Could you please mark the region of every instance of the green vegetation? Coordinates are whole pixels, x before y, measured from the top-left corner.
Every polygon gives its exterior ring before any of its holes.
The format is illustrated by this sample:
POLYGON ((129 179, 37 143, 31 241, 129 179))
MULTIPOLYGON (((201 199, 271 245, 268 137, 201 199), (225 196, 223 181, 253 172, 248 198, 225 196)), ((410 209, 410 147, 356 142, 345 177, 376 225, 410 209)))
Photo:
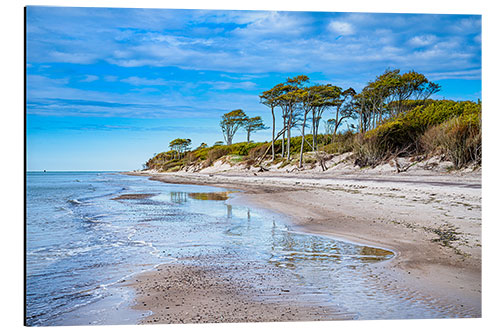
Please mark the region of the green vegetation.
POLYGON ((374 165, 391 156, 406 156, 414 154, 423 154, 444 153, 457 169, 461 168, 470 163, 481 164, 481 104, 468 101, 464 102, 458 102, 446 100, 439 101, 429 101, 397 116, 389 119, 372 130, 365 133, 354 146, 358 166, 374 165))
POLYGON ((247 166, 260 165, 264 162, 273 164, 280 163, 279 167, 292 164, 301 169, 305 164, 312 165, 320 164, 326 170, 324 161, 332 155, 352 152, 351 156, 355 164, 361 167, 372 167, 396 157, 417 155, 423 158, 438 155, 452 162, 455 170, 471 165, 481 165, 482 148, 481 141, 481 103, 469 101, 433 100, 428 97, 440 90, 439 85, 429 81, 424 75, 413 71, 401 74, 399 70, 388 70, 356 94, 353 88, 344 89, 330 84, 306 86, 310 79, 303 74, 289 79, 260 94, 261 102, 270 108, 273 120, 271 142, 252 143, 249 138, 252 132, 266 128, 260 117, 249 117, 239 108, 223 115, 220 124, 226 145, 220 140, 210 147, 204 143, 189 152, 191 141, 187 139, 176 139, 169 143, 171 150, 156 155, 146 163, 146 168, 162 171, 174 171, 193 166, 196 170, 210 166, 219 159, 231 164, 243 163, 247 166), (234 135, 241 126, 247 131, 247 142, 232 143, 234 135), (319 133, 319 125, 324 113, 331 110, 333 117, 324 122, 326 134, 319 133), (282 111, 278 118, 283 120, 281 130, 276 123, 276 110, 282 111), (301 136, 291 137, 292 128, 300 128, 301 136), (347 131, 339 132, 340 126, 345 123, 349 125, 347 131))

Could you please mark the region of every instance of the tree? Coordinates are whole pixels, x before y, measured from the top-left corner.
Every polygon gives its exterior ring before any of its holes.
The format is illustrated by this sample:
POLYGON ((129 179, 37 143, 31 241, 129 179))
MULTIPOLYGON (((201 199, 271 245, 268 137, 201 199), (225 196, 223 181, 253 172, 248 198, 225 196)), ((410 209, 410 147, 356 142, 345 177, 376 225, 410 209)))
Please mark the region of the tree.
POLYGON ((282 94, 283 90, 283 83, 280 83, 271 89, 263 92, 259 97, 262 104, 266 105, 266 106, 270 107, 272 115, 272 138, 271 142, 272 154, 272 162, 275 158, 275 141, 277 136, 275 134, 276 129, 275 118, 274 108, 279 105, 280 102, 278 98, 282 94))
POLYGON ((231 145, 234 136, 237 130, 242 126, 243 126, 248 118, 244 112, 240 108, 227 113, 222 116, 222 120, 220 121, 220 125, 227 145, 231 145))
POLYGON ((303 157, 305 138, 305 131, 307 120, 307 116, 309 112, 313 109, 318 98, 317 89, 317 85, 312 87, 307 87, 300 89, 295 92, 301 104, 302 113, 303 115, 303 119, 301 133, 302 138, 301 139, 301 143, 299 164, 299 168, 302 168, 303 164, 303 157))
POLYGON ((329 119, 325 121, 324 120, 325 134, 328 136, 333 135, 333 133, 335 125, 335 119, 329 119))
MULTIPOLYGON (((282 89, 283 92, 278 99, 280 103, 278 105, 282 108, 284 130, 286 128, 287 142, 286 146, 287 154, 287 161, 290 160, 291 129, 296 126, 299 119, 298 114, 299 113, 300 95, 298 92, 306 82, 307 83, 310 78, 304 75, 299 75, 293 78, 288 78, 282 89)), ((284 147, 285 130, 283 134, 282 151, 284 147)))
POLYGON ((394 117, 420 104, 424 104, 429 97, 440 90, 440 86, 430 81, 422 74, 412 71, 402 74, 398 68, 393 70, 387 70, 364 88, 361 93, 355 96, 353 106, 359 117, 359 127, 361 132, 374 128, 387 117, 394 117), (408 103, 411 99, 412 103, 408 103))
POLYGON ((355 118, 356 114, 354 108, 353 100, 356 93, 353 87, 345 90, 340 94, 340 98, 336 106, 336 111, 335 115, 334 124, 333 137, 335 137, 338 129, 344 120, 350 118, 355 118))
POLYGON ((342 94, 342 88, 329 84, 321 85, 316 88, 317 92, 317 96, 314 101, 314 107, 312 111, 312 119, 313 127, 312 125, 313 137, 313 150, 317 151, 317 136, 319 129, 319 124, 322 117, 323 112, 327 109, 336 106, 338 107, 341 94, 342 94))
POLYGON ((191 144, 191 140, 189 139, 184 139, 178 138, 173 140, 172 140, 169 145, 170 148, 175 151, 178 159, 180 159, 183 153, 186 152, 191 144))
POLYGON ((254 132, 260 130, 267 129, 264 124, 261 117, 259 116, 255 116, 257 117, 247 118, 243 125, 247 132, 247 142, 250 142, 250 136, 251 132, 254 132))

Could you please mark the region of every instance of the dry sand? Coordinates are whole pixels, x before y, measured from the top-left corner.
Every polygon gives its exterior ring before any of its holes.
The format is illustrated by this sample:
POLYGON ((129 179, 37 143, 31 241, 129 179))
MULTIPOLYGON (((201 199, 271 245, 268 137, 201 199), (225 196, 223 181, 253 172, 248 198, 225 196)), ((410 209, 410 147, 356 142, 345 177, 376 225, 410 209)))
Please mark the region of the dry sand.
MULTIPOLYGON (((454 316, 481 317, 481 174, 477 172, 461 174, 440 173, 423 171, 399 174, 391 172, 338 172, 290 173, 267 172, 259 173, 249 172, 208 174, 183 172, 158 174, 136 172, 130 174, 148 176, 155 180, 167 182, 218 186, 243 190, 233 200, 265 208, 290 217, 294 227, 303 231, 328 235, 337 238, 390 249, 397 254, 394 259, 374 267, 378 274, 388 280, 394 281, 392 290, 411 290, 421 298, 429 298, 449 309, 454 316)), ((137 291, 137 307, 150 309, 153 313, 145 322, 206 322, 350 319, 341 309, 327 309, 316 307, 251 298, 259 291, 237 285, 233 275, 228 278, 224 272, 183 266, 168 265, 139 276, 132 283, 137 291)))

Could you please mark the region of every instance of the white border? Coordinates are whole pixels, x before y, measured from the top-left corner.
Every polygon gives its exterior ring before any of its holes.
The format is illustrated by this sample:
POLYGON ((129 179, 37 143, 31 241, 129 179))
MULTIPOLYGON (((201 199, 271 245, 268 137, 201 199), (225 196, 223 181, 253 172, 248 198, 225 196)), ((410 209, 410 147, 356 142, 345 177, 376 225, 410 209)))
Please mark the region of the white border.
POLYGON ((2 264, 2 325, 7 332, 30 329, 22 327, 23 287, 23 217, 23 109, 23 43, 24 39, 23 20, 23 6, 28 5, 77 6, 90 7, 168 8, 219 9, 303 10, 308 11, 430 13, 465 14, 483 14, 483 61, 484 141, 483 224, 483 319, 387 321, 365 321, 297 323, 247 324, 129 326, 37 328, 31 330, 56 331, 101 331, 126 332, 138 330, 152 332, 168 330, 175 332, 189 332, 193 331, 222 332, 265 330, 288 330, 292 332, 309 330, 362 332, 390 332, 394 331, 415 332, 429 331, 464 332, 491 331, 498 321, 497 286, 498 270, 495 266, 498 262, 498 213, 492 210, 499 204, 496 196, 498 151, 499 138, 496 134, 499 121, 498 93, 493 89, 498 89, 498 47, 499 18, 495 1, 479 0, 469 2, 424 0, 413 3, 399 0, 370 0, 332 1, 309 0, 300 2, 259 0, 237 4, 233 1, 214 0, 207 2, 190 0, 176 1, 125 0, 5 1, 0 11, 2 54, 2 74, 0 81, 2 86, 1 159, 3 184, 2 192, 2 240, 1 244, 2 264))

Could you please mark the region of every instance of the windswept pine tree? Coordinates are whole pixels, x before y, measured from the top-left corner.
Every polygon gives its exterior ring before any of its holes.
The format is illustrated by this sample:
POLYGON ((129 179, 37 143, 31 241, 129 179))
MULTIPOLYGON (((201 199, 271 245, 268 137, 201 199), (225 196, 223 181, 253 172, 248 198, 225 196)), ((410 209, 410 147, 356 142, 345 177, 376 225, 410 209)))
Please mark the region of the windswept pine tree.
POLYGON ((275 159, 275 141, 277 137, 276 134, 276 128, 275 115, 274 108, 279 105, 279 97, 281 93, 283 84, 279 84, 274 87, 264 92, 259 96, 261 103, 267 106, 271 109, 272 119, 272 138, 271 142, 272 156, 272 161, 276 160, 275 159))
POLYGON ((402 74, 399 69, 387 70, 373 81, 369 82, 360 93, 354 96, 353 106, 359 118, 359 129, 361 133, 374 128, 385 120, 391 117, 395 117, 418 105, 424 105, 430 96, 441 90, 441 87, 437 84, 428 80, 423 74, 412 71, 402 74), (411 99, 414 103, 408 103, 411 99))
POLYGON ((178 138, 173 140, 172 140, 169 145, 170 148, 175 152, 176 152, 177 158, 180 159, 184 153, 188 150, 190 145, 191 145, 191 140, 189 139, 184 139, 178 138))
POLYGON ((264 124, 261 117, 259 116, 255 116, 257 117, 247 118, 243 125, 243 126, 247 132, 247 142, 250 142, 250 136, 252 132, 255 132, 260 130, 269 129, 264 124))
POLYGON ((221 129, 225 140, 227 145, 231 145, 235 134, 240 127, 244 126, 244 125, 248 118, 246 114, 241 109, 237 109, 223 115, 220 124, 221 129))

